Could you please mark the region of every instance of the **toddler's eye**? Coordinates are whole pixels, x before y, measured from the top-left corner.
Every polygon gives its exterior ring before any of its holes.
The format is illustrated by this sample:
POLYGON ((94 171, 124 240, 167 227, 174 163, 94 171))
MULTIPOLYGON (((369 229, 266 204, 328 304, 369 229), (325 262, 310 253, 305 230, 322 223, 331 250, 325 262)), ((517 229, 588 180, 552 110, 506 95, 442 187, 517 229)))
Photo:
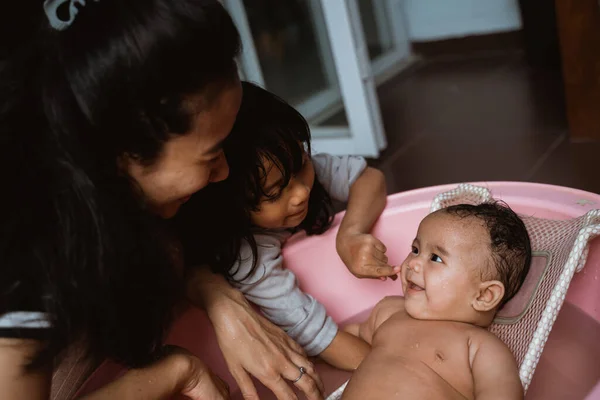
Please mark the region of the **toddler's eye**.
POLYGON ((414 246, 412 246, 412 253, 418 255, 419 253, 418 249, 414 246))
POLYGON ((268 203, 274 203, 278 201, 281 197, 283 193, 283 190, 278 190, 277 192, 273 193, 273 192, 268 194, 264 199, 263 201, 267 202, 268 203))
POLYGON ((444 262, 443 261, 438 255, 434 254, 432 254, 431 259, 431 261, 438 263, 444 262))

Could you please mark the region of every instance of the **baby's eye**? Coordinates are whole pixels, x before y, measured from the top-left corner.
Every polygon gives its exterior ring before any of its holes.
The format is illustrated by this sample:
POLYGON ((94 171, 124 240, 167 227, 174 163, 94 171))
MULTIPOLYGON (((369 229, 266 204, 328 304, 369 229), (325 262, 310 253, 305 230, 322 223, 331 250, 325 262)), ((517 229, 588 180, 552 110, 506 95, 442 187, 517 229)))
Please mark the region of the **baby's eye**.
POLYGON ((442 263, 443 261, 438 255, 434 254, 432 254, 431 259, 431 261, 438 263, 442 263))
POLYGON ((418 255, 419 253, 418 249, 414 246, 412 246, 412 253, 418 255))

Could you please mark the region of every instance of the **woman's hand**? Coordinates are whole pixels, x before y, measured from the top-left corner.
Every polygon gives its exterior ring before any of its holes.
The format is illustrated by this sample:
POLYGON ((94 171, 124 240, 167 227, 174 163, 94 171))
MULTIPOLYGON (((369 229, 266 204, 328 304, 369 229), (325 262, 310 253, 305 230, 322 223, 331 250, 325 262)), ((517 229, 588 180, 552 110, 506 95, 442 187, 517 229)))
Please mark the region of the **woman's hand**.
POLYGON ((289 385, 300 376, 300 367, 304 368, 306 372, 294 385, 302 391, 309 400, 323 400, 324 387, 312 363, 308 361, 303 349, 284 332, 254 311, 240 292, 234 291, 213 304, 207 311, 215 329, 220 347, 231 372, 246 399, 259 399, 250 375, 254 376, 273 392, 279 400, 297 398, 289 385))
POLYGON ((394 280, 397 280, 397 275, 400 271, 400 266, 393 267, 388 264, 388 258, 385 253, 387 249, 383 243, 372 235, 367 233, 349 232, 340 231, 337 236, 336 245, 339 256, 352 274, 358 278, 379 278, 384 281, 388 277, 394 280))
POLYGON ((231 287, 223 276, 211 272, 206 268, 189 268, 186 275, 187 295, 192 303, 205 309, 214 327, 219 345, 232 375, 238 384, 245 399, 258 400, 258 394, 250 376, 254 376, 275 394, 278 400, 296 399, 297 397, 289 385, 291 382, 304 393, 309 400, 323 400, 324 387, 311 362, 309 362, 302 348, 283 331, 258 314, 250 305, 240 291, 231 287), (300 375, 300 366, 306 371, 298 381, 294 382, 300 375))

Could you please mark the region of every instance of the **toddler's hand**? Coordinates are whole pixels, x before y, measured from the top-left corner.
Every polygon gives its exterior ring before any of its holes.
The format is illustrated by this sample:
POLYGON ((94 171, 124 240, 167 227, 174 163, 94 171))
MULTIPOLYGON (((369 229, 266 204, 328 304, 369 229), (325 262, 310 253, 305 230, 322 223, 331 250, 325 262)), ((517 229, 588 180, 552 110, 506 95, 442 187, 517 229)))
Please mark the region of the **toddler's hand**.
POLYGON ((388 257, 385 255, 386 249, 385 245, 371 234, 355 233, 338 234, 336 245, 339 256, 352 274, 358 278, 378 278, 385 281, 389 277, 394 280, 397 280, 397 275, 400 271, 400 266, 393 267, 388 264, 388 257))

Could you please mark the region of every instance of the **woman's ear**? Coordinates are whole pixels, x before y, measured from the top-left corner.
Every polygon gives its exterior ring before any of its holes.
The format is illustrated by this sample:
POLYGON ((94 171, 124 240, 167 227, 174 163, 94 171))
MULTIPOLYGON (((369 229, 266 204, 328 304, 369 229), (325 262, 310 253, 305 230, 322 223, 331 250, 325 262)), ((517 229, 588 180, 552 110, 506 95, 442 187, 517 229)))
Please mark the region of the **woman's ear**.
POLYGON ((478 290, 477 297, 473 300, 472 305, 475 310, 481 312, 487 312, 496 308, 500 303, 504 297, 505 289, 502 282, 495 280, 487 281, 481 283, 478 290))

